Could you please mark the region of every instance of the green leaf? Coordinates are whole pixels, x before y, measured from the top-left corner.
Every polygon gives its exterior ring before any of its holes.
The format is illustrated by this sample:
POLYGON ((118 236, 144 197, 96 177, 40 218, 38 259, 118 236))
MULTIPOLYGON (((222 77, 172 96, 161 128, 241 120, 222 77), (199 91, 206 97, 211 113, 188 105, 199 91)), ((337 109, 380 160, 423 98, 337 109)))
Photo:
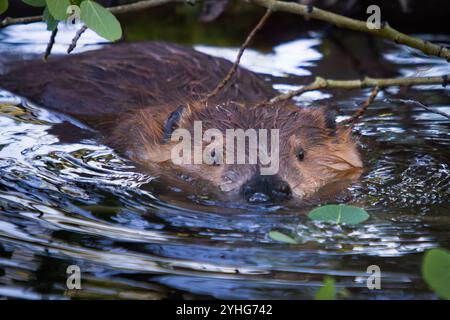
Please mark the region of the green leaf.
POLYGON ((43 14, 43 19, 47 24, 47 30, 52 31, 54 31, 56 28, 59 22, 59 21, 54 18, 50 13, 47 7, 44 11, 43 14))
POLYGON ((45 7, 46 5, 46 0, 21 0, 25 3, 31 6, 36 7, 45 7))
POLYGON ((110 41, 114 41, 119 40, 122 36, 122 30, 119 22, 114 15, 102 6, 90 0, 86 0, 81 3, 81 18, 89 28, 96 32, 100 36, 110 41))
POLYGON ((336 293, 335 282, 333 278, 329 277, 325 277, 324 282, 323 280, 324 285, 317 291, 315 298, 317 300, 335 300, 336 298, 336 293))
POLYGON ((8 8, 8 4, 9 6, 8 0, 0 0, 0 14, 3 14, 8 8))
POLYGON ((71 4, 69 0, 46 0, 47 6, 52 16, 57 20, 66 20, 68 17, 67 9, 71 4))
POLYGON ((426 252, 422 265, 422 273, 425 280, 431 289, 440 297, 444 299, 450 300, 450 252, 444 249, 436 248, 438 249, 433 249, 426 252))
POLYGON ((270 231, 268 236, 274 240, 278 241, 292 244, 296 244, 298 243, 296 240, 289 236, 277 231, 270 231))
POLYGON ((341 224, 355 225, 361 223, 369 218, 369 214, 364 210, 358 207, 339 204, 340 205, 326 205, 315 209, 311 211, 308 215, 309 218, 315 221, 330 222, 330 223, 341 224))

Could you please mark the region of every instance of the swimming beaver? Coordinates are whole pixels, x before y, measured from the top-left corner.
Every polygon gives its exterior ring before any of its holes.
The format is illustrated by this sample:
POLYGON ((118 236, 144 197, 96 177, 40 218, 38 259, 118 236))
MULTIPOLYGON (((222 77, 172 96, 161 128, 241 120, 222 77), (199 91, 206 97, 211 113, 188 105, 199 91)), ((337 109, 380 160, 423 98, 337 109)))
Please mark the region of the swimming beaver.
MULTIPOLYGON (((0 77, 0 86, 46 107, 65 113, 85 122, 101 132, 106 143, 136 162, 153 171, 166 171, 208 181, 229 196, 245 197, 249 201, 275 202, 293 198, 304 199, 326 184, 348 177, 358 176, 362 165, 355 143, 351 137, 350 129, 337 126, 333 115, 324 108, 302 109, 289 102, 274 106, 256 105, 277 94, 259 75, 239 67, 233 79, 218 95, 206 101, 202 98, 214 89, 230 69, 232 63, 174 44, 152 42, 111 45, 99 50, 71 56, 52 57, 49 62, 31 61, 15 66, 6 74, 0 77), (266 175, 261 174, 261 163, 251 164, 224 164, 219 161, 199 164, 174 164, 171 160, 171 152, 177 142, 170 139, 175 130, 181 128, 193 133, 195 121, 201 121, 203 133, 210 129, 216 129, 223 133, 228 129, 279 129, 279 169, 276 174, 266 175)), ((212 154, 213 159, 220 158, 224 155, 212 154)))

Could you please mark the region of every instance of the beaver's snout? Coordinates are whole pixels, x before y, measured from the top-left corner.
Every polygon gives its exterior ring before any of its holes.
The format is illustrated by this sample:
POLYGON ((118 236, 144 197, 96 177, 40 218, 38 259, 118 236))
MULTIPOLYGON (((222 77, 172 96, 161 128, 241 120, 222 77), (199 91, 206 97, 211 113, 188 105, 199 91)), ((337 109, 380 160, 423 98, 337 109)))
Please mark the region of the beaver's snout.
POLYGON ((292 194, 291 188, 287 182, 277 175, 261 175, 257 174, 243 185, 242 190, 243 195, 248 202, 253 203, 276 202, 282 202, 291 198, 292 194))

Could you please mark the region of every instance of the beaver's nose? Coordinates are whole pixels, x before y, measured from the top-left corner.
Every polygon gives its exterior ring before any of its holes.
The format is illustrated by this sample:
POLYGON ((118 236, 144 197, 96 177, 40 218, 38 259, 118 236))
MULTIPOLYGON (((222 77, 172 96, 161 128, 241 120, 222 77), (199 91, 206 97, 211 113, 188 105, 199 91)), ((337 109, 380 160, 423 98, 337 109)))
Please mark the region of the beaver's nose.
POLYGON ((286 200, 291 197, 291 189, 287 182, 286 182, 277 175, 256 175, 245 183, 242 188, 243 195, 249 203, 253 203, 276 202, 281 202, 286 200))

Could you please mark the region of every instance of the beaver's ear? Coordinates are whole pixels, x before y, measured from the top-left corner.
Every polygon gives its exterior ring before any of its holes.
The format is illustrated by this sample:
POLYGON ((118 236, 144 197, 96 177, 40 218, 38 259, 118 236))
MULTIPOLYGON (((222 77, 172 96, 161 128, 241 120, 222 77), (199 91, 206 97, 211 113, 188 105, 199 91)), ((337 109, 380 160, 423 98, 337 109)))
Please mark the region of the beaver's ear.
POLYGON ((325 126, 329 129, 335 131, 336 129, 336 111, 328 109, 327 108, 324 112, 325 118, 325 126))
POLYGON ((351 135, 351 128, 338 127, 336 133, 336 137, 332 139, 334 140, 331 147, 333 152, 334 164, 330 166, 337 170, 348 170, 354 168, 362 168, 363 166, 359 152, 356 144, 354 140, 351 135))
POLYGON ((164 124, 163 131, 163 142, 165 143, 169 141, 174 130, 176 130, 179 126, 179 122, 184 111, 186 109, 185 106, 179 106, 178 108, 169 115, 164 124))
POLYGON ((322 110, 324 117, 324 122, 325 128, 329 130, 331 136, 335 136, 336 134, 336 111, 326 108, 322 108, 322 110))

